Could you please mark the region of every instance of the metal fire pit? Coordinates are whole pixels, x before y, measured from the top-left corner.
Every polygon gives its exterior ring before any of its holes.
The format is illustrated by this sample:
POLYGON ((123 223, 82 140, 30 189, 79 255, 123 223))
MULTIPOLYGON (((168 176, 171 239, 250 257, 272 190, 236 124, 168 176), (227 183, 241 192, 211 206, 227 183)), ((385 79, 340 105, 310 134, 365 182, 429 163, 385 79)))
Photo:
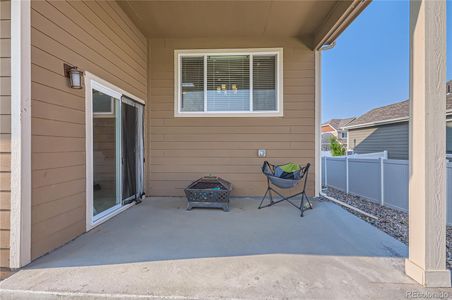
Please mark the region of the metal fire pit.
POLYGON ((212 208, 221 208, 225 211, 229 211, 229 197, 232 190, 232 184, 229 182, 219 177, 207 176, 199 179, 195 181, 191 184, 184 190, 188 201, 187 211, 195 207, 212 208))

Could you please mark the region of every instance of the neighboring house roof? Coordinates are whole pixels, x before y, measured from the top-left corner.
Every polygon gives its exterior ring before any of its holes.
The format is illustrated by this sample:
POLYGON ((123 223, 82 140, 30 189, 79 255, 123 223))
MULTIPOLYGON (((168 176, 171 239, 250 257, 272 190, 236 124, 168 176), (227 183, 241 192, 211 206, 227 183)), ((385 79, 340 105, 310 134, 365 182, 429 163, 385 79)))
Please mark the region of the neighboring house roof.
MULTIPOLYGON (((376 125, 396 123, 400 122, 404 122, 408 120, 409 116, 409 100, 403 101, 380 107, 371 110, 362 115, 355 119, 351 122, 344 126, 343 125, 343 129, 351 129, 356 128, 367 127, 376 125)), ((452 93, 447 93, 446 104, 446 111, 450 112, 452 109, 452 93)))
POLYGON ((399 102, 381 107, 376 108, 371 110, 360 116, 353 121, 346 125, 345 128, 351 128, 364 125, 373 125, 382 122, 394 121, 395 122, 405 121, 409 115, 409 100, 404 100, 406 101, 399 102))
POLYGON ((336 131, 347 125, 355 119, 355 117, 350 117, 352 118, 338 119, 332 119, 322 124, 322 126, 325 125, 329 125, 335 129, 336 131))

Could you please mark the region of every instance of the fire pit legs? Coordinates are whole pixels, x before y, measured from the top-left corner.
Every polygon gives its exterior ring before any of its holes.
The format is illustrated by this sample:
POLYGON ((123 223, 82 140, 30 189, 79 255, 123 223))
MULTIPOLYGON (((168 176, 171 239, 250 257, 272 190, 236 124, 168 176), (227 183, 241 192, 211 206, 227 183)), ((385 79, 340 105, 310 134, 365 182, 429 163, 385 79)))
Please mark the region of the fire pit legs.
POLYGON ((198 207, 207 208, 219 208, 223 209, 224 212, 228 212, 229 210, 229 203, 211 202, 188 202, 187 207, 187 211, 191 211, 193 207, 194 208, 198 207))

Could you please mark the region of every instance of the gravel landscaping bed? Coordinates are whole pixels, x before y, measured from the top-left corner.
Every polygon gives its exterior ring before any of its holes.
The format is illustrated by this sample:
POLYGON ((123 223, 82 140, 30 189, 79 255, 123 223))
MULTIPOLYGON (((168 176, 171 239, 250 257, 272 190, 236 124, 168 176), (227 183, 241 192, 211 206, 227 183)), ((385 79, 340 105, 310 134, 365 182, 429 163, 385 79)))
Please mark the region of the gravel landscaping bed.
MULTIPOLYGON (((352 209, 342 206, 346 210, 383 231, 407 245, 408 245, 408 213, 384 206, 382 206, 359 196, 351 195, 330 187, 323 192, 329 196, 374 216, 378 218, 377 220, 362 214, 352 209)), ((446 240, 447 256, 447 264, 448 268, 452 268, 452 226, 447 226, 447 236, 446 240)), ((329 199, 323 198, 327 201, 329 199)))

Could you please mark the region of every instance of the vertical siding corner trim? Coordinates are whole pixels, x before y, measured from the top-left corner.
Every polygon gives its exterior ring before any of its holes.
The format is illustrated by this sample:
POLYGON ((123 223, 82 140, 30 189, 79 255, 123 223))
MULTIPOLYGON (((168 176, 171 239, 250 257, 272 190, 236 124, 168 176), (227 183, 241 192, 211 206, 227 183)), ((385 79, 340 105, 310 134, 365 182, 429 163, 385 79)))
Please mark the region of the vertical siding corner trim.
POLYGON ((11 144, 11 203, 10 268, 19 268, 31 262, 31 4, 29 0, 11 1, 11 131, 12 135, 11 144))

